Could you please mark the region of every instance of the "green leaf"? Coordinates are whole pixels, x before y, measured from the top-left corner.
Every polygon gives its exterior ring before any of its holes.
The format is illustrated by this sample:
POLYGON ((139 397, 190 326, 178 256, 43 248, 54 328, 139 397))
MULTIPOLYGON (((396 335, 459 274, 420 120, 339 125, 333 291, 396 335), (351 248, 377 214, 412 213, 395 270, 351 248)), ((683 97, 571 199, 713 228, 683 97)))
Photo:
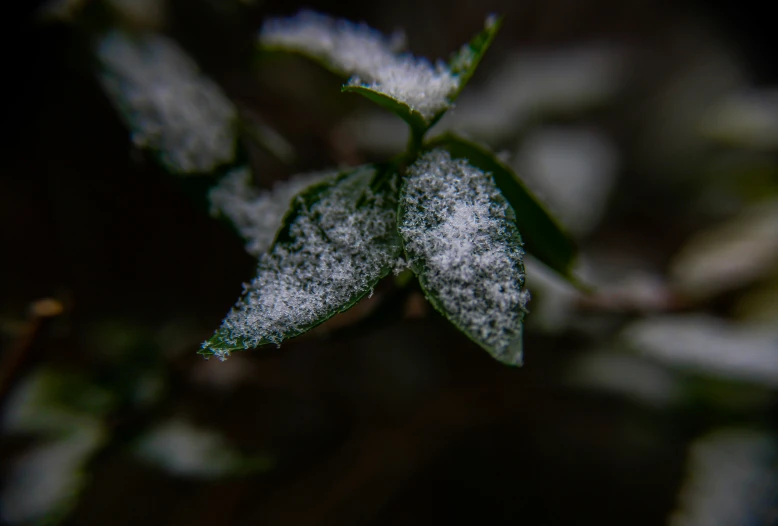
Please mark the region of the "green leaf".
POLYGON ((458 328, 501 362, 512 365, 521 365, 523 320, 529 295, 524 289, 524 273, 522 243, 511 208, 498 189, 491 175, 472 166, 464 160, 453 159, 443 148, 427 152, 408 168, 408 174, 401 191, 399 207, 399 231, 408 260, 430 302, 458 328))
POLYGON ((396 230, 396 184, 383 184, 373 191, 374 180, 385 177, 384 168, 367 164, 306 189, 296 197, 271 250, 259 256, 257 277, 246 286, 244 294, 211 339, 203 344, 200 354, 213 355, 223 360, 234 350, 251 348, 270 343, 280 344, 283 340, 301 334, 352 306, 371 291, 373 286, 393 268, 401 251, 401 246, 396 230))
POLYGON ((343 92, 349 92, 358 93, 398 116, 408 123, 414 133, 420 136, 426 131, 429 125, 421 113, 416 111, 406 104, 383 93, 370 88, 366 86, 352 85, 345 85, 341 88, 343 92))
POLYGON ((449 152, 452 157, 466 159, 474 166, 487 173, 491 173, 502 194, 515 211, 516 223, 521 233, 526 246, 526 250, 579 288, 585 288, 572 273, 577 255, 577 247, 573 240, 559 225, 536 198, 518 178, 510 168, 496 158, 493 152, 481 146, 452 134, 447 133, 430 141, 425 147, 427 149, 442 148, 449 152))
POLYGON ((458 52, 454 53, 449 61, 449 67, 452 73, 458 75, 459 79, 459 88, 451 98, 453 102, 468 82, 475 72, 479 64, 501 27, 503 21, 503 17, 490 16, 486 19, 484 30, 479 33, 468 43, 463 46, 458 52))

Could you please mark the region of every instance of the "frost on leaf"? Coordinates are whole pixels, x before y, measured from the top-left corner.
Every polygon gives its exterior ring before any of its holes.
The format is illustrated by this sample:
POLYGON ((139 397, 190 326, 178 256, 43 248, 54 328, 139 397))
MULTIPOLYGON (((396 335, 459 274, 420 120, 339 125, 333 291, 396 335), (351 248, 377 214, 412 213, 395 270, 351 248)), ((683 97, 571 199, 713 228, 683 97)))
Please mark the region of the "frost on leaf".
POLYGON ((132 132, 132 140, 138 147, 151 148, 157 152, 162 163, 168 170, 179 173, 209 172, 234 158, 236 137, 236 110, 216 84, 202 74, 191 58, 171 40, 156 34, 130 35, 114 30, 102 39, 96 49, 96 55, 101 67, 100 81, 132 132))
POLYGON ((463 160, 454 160, 444 150, 434 150, 427 153, 408 169, 408 177, 400 196, 400 234, 410 263, 432 303, 459 328, 502 362, 519 365, 522 359, 522 324, 530 294, 524 288, 523 250, 519 233, 514 223, 512 210, 499 191, 490 175, 474 168, 463 160))
POLYGON ((224 320, 214 337, 203 344, 202 354, 226 358, 232 350, 250 348, 269 343, 279 344, 282 340, 298 335, 351 306, 368 293, 377 281, 392 270, 401 251, 400 242, 396 233, 396 200, 391 185, 383 191, 373 192, 370 186, 378 172, 374 167, 364 167, 316 185, 298 195, 273 248, 259 257, 257 277, 248 285, 242 298, 224 320))
POLYGON ((398 53, 404 45, 404 37, 398 33, 389 38, 363 24, 357 24, 341 19, 336 19, 304 9, 295 16, 286 18, 272 18, 265 22, 260 33, 260 43, 267 48, 299 52, 315 58, 341 74, 354 76, 348 81, 348 86, 361 86, 383 94, 408 106, 428 121, 449 107, 451 98, 459 89, 459 79, 444 62, 439 61, 434 65, 422 58, 415 57, 408 53, 398 53))
POLYGON ((306 188, 336 175, 336 171, 326 171, 296 175, 286 181, 278 182, 271 191, 263 191, 253 188, 250 184, 250 168, 240 167, 229 172, 209 193, 212 215, 223 214, 235 227, 246 242, 246 251, 255 256, 259 256, 270 248, 295 195, 301 192, 306 188))

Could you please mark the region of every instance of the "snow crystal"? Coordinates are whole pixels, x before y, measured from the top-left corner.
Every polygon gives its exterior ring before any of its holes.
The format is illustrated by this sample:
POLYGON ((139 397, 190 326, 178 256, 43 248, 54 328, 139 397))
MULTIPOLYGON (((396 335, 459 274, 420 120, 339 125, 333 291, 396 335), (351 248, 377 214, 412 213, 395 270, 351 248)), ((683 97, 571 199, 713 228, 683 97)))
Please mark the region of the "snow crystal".
POLYGON ((463 160, 453 160, 446 151, 433 150, 420 158, 408 171, 409 176, 401 196, 403 213, 399 229, 410 262, 432 299, 454 323, 502 361, 517 364, 521 363, 521 344, 522 322, 530 295, 524 288, 523 253, 518 232, 513 221, 513 212, 497 188, 491 176, 476 169, 463 160))
POLYGON ((131 130, 133 142, 140 147, 148 147, 158 151, 162 162, 171 171, 184 173, 195 172, 209 172, 219 165, 231 161, 234 156, 236 136, 236 110, 217 85, 200 73, 198 67, 186 53, 172 41, 160 35, 148 34, 133 36, 114 30, 100 41, 96 53, 103 70, 100 75, 102 85, 122 114, 131 130))
POLYGON ((286 181, 278 182, 271 191, 260 191, 250 186, 250 168, 242 167, 230 171, 209 193, 211 205, 211 213, 215 215, 220 213, 227 217, 246 241, 246 251, 257 257, 271 247, 284 216, 291 206, 293 197, 306 188, 335 175, 336 171, 327 171, 296 175, 286 181))
MULTIPOLYGON (((369 188, 376 170, 371 168, 358 170, 343 176, 324 190, 312 205, 299 195, 294 202, 300 212, 290 225, 288 241, 276 244, 270 252, 259 255, 258 275, 246 288, 244 296, 227 316, 217 334, 218 340, 233 348, 254 347, 267 343, 280 343, 283 339, 298 335, 342 309, 369 291, 376 281, 392 269, 400 253, 400 243, 396 233, 396 203, 391 193, 373 193, 369 188), (365 196, 363 205, 356 207, 359 198, 365 196)), ((206 342, 202 347, 222 359, 230 354, 218 344, 206 342)))
POLYGON ((433 66, 429 61, 404 53, 397 53, 404 45, 404 37, 398 33, 389 38, 363 24, 357 24, 341 19, 336 19, 304 9, 294 17, 269 19, 265 22, 260 33, 260 43, 269 48, 278 48, 300 52, 326 62, 334 69, 346 74, 354 75, 347 84, 351 86, 364 86, 387 95, 406 104, 428 120, 449 106, 449 99, 459 88, 459 80, 441 60, 433 66))

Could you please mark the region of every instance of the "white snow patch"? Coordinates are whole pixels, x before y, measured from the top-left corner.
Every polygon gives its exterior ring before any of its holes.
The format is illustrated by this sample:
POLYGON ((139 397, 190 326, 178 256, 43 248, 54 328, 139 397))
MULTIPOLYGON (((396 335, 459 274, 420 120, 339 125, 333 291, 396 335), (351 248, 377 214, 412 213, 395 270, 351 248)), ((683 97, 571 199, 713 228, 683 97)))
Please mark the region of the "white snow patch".
POLYGON ((397 53, 404 47, 405 39, 401 33, 395 33, 390 39, 363 23, 357 24, 341 19, 336 19, 308 10, 304 10, 294 16, 286 18, 271 18, 264 23, 260 33, 260 41, 263 46, 300 52, 326 62, 332 68, 344 74, 353 76, 347 83, 351 86, 364 86, 387 95, 407 105, 429 120, 441 111, 449 107, 449 99, 459 88, 459 78, 451 72, 446 64, 439 60, 435 65, 424 59, 415 57, 407 53, 397 53))
POLYGON ((427 153, 409 168, 407 180, 401 196, 403 214, 399 230, 411 265, 419 275, 422 283, 445 313, 458 326, 502 361, 515 364, 521 363, 521 345, 522 323, 530 295, 524 288, 523 252, 513 218, 513 212, 497 188, 491 176, 471 166, 465 160, 454 160, 444 150, 434 150, 427 153))
MULTIPOLYGON (((257 277, 245 287, 244 296, 227 316, 217 334, 221 341, 236 348, 253 347, 266 343, 280 343, 283 339, 300 334, 319 322, 338 312, 357 298, 369 292, 375 283, 395 266, 401 248, 396 233, 396 205, 392 191, 374 194, 369 187, 375 173, 373 168, 355 170, 330 185, 313 204, 306 203, 300 194, 295 200, 301 211, 291 224, 288 241, 276 244, 271 251, 259 256, 257 277), (366 198, 360 207, 355 206, 360 197, 366 198)), ((202 347, 222 359, 229 355, 229 351, 207 342, 202 347)))
POLYGON ((229 219, 246 241, 246 251, 257 257, 269 249, 286 213, 290 209, 294 196, 306 188, 336 175, 337 171, 326 171, 295 175, 286 181, 278 182, 271 191, 262 191, 250 186, 250 170, 247 166, 231 170, 209 193, 212 215, 222 214, 229 219))
POLYGON ((99 78, 105 90, 119 110, 132 132, 132 140, 138 147, 151 148, 159 152, 161 161, 169 170, 180 173, 207 172, 234 159, 236 136, 235 122, 237 116, 235 108, 214 82, 202 75, 194 61, 173 41, 163 36, 152 33, 133 35, 113 30, 101 40, 95 52, 102 68, 99 78))

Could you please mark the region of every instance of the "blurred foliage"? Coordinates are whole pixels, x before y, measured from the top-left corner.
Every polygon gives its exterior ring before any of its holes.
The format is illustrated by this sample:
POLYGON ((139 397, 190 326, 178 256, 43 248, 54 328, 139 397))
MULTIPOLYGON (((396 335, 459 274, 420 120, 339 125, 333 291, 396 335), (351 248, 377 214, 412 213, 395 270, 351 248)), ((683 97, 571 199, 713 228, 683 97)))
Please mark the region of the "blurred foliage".
POLYGON ((220 363, 193 355, 251 276, 254 264, 232 232, 208 217, 198 189, 171 179, 135 149, 81 54, 85 46, 73 24, 104 20, 106 4, 130 27, 162 31, 178 42, 239 106, 242 116, 253 114, 296 152, 294 159, 253 143, 242 144, 263 188, 298 171, 374 161, 399 134, 357 97, 321 98, 321 85, 334 79, 298 60, 254 61, 254 34, 266 14, 289 14, 301 6, 274 2, 53 2, 47 17, 36 15, 12 47, 7 84, 13 89, 1 185, 0 330, 3 416, 0 443, 2 519, 12 524, 427 524, 431 523, 564 524, 590 519, 601 524, 712 524, 774 525, 776 517, 776 377, 778 309, 771 215, 761 213, 778 197, 778 163, 770 102, 778 75, 761 26, 771 20, 754 5, 587 1, 567 4, 521 3, 318 2, 311 7, 373 24, 386 32, 409 22, 408 39, 422 55, 440 56, 464 41, 485 10, 506 13, 502 33, 472 84, 474 107, 465 95, 440 127, 463 131, 494 149, 544 191, 549 209, 565 204, 578 180, 545 185, 543 170, 566 157, 594 167, 590 205, 570 215, 582 254, 577 270, 597 291, 586 296, 538 264, 527 263, 527 285, 533 294, 525 344, 536 350, 519 371, 501 367, 420 303, 417 285, 399 279, 380 282, 373 297, 296 341, 220 363), (707 319, 687 335, 636 348, 626 335, 637 326, 690 319, 707 319), (739 359, 759 339, 758 382, 717 360, 708 342, 728 343, 724 358, 739 359), (583 129, 608 145, 609 162, 590 158, 560 137, 580 136, 583 129), (28 312, 30 303, 47 296, 59 300, 64 310, 47 317, 28 312), (488 112, 488 99, 514 95, 514 112, 488 112), (689 268, 692 261, 706 261, 707 279, 689 268), (472 114, 484 116, 481 126, 463 129, 472 114), (479 91, 488 94, 484 109, 475 104, 479 91), (748 226, 762 216, 764 231, 748 226), (142 454, 149 441, 163 446, 142 454))

